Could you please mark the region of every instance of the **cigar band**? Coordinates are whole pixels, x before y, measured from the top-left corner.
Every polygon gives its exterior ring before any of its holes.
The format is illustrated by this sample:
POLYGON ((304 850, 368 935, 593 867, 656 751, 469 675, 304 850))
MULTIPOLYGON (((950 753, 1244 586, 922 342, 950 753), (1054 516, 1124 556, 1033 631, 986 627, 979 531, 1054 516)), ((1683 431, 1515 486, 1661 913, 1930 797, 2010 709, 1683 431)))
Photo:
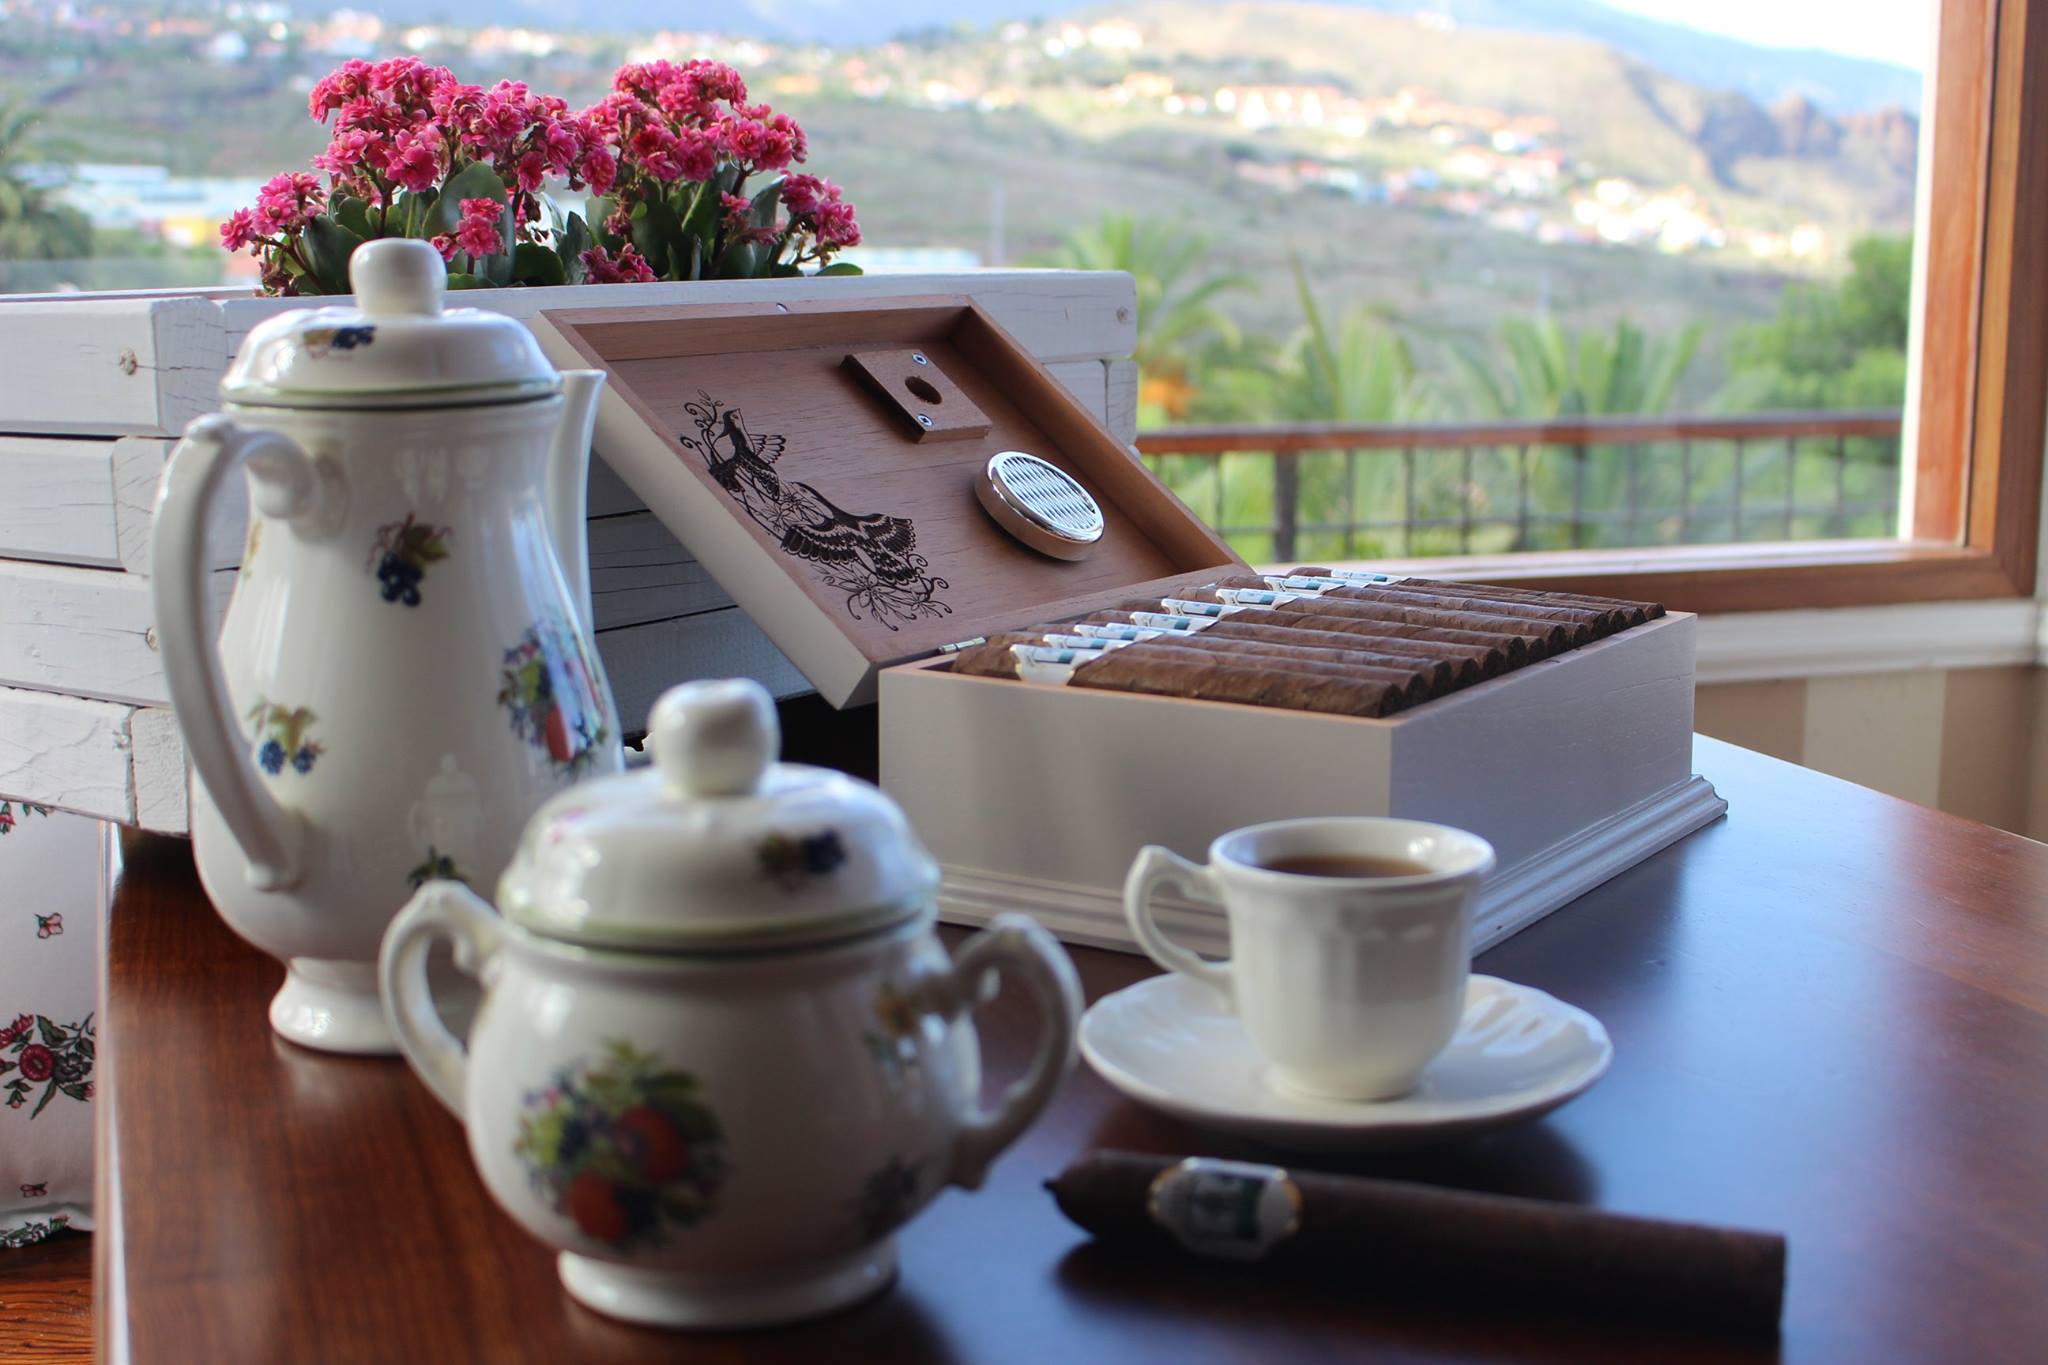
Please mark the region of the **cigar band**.
POLYGON ((1284 1168, 1231 1160, 1190 1157, 1158 1174, 1148 1193, 1148 1215, 1189 1252, 1211 1258, 1244 1261, 1258 1260, 1299 1229, 1303 1201, 1299 1187, 1284 1168))
POLYGON ((1219 618, 1230 613, 1234 609, 1221 602, 1204 602, 1185 599, 1167 598, 1162 600, 1162 605, 1171 612, 1182 616, 1219 618))
POLYGON ((1219 588, 1215 590, 1218 597, 1227 603, 1238 606, 1275 606, 1291 601, 1321 596, 1321 591, 1280 592, 1264 589, 1219 588))
POLYGON ((1146 628, 1130 623, 1077 623, 1074 627, 1074 635, 1096 641, 1114 641, 1135 642, 1156 638, 1165 634, 1164 630, 1156 628, 1146 628))
POLYGON ((1094 652, 1120 648, 1144 638, 1142 634, 1097 637, 1091 632, 1075 634, 1048 634, 1041 637, 1044 645, 1065 650, 1094 652))
POLYGON ((1213 618, 1204 617, 1198 618, 1183 614, 1144 612, 1133 612, 1132 624, 1145 629, 1156 629, 1169 632, 1190 633, 1201 631, 1214 623, 1213 618))
POLYGON ((1292 591, 1303 590, 1318 593, 1341 587, 1402 582, 1405 576, 1379 573, 1359 573, 1342 577, 1311 575, 1264 576, 1269 586, 1278 591, 1292 591))

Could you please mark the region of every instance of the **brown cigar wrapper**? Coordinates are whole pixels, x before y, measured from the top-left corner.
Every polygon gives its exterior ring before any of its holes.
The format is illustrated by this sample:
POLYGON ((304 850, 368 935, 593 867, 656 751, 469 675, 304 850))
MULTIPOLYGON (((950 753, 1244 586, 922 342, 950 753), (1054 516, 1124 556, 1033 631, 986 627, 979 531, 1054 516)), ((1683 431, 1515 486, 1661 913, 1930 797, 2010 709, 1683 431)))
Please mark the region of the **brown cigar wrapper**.
MULTIPOLYGON (((1787 1244, 1779 1235, 1637 1218, 1568 1205, 1383 1180, 1289 1170, 1301 1200, 1297 1227, 1249 1265, 1284 1273, 1340 1274, 1346 1286, 1397 1288, 1403 1293, 1438 1291, 1463 1308, 1508 1288, 1531 1304, 1601 1315, 1621 1312, 1686 1329, 1752 1337, 1776 1336, 1782 1309, 1787 1244)), ((1070 1220, 1103 1241, 1169 1258, 1193 1255, 1148 1212, 1154 1182, 1179 1159, 1103 1150, 1087 1155, 1047 1186, 1070 1220)))
MULTIPOLYGON (((1278 668, 1265 656, 1229 655, 1182 646, 1139 642, 1076 666, 1067 685, 1214 701, 1372 717, 1390 714, 1408 704, 1407 689, 1417 680, 1409 678, 1400 683, 1358 677, 1355 670, 1336 665, 1303 663, 1278 668)), ((1016 678, 1020 672, 1010 645, 1037 640, 1037 634, 1009 632, 954 656, 952 671, 980 676, 1016 678)))
MULTIPOLYGON (((1591 608, 1618 619, 1617 629, 1625 629, 1666 615, 1663 604, 1526 588, 1512 585, 1487 584, 1413 577, 1401 580, 1399 586, 1423 588, 1466 597, 1549 605, 1591 608)), ((1310 566, 1294 570, 1298 576, 1333 577, 1327 568, 1310 566)))
MULTIPOLYGON (((1487 665, 1500 666, 1498 653, 1483 647, 1315 630, 1293 625, 1263 625, 1247 623, 1234 616, 1217 620, 1200 631, 1186 633, 1186 639, 1237 639, 1285 646, 1360 652, 1376 666, 1425 668, 1439 665, 1437 695, 1492 676, 1487 665)), ((1135 624, 1133 612, 1101 611, 1080 619, 1082 624, 1135 624)), ((1170 632, 1165 639, 1177 638, 1170 632)))
MULTIPOLYGON (((1193 650, 1236 665, 1312 675, 1383 682, 1395 690, 1399 702, 1404 708, 1430 699, 1451 687, 1450 669, 1430 660, 1391 660, 1365 651, 1290 647, 1264 642, 1219 637, 1211 639, 1207 631, 1192 635, 1163 637, 1114 645, 1110 652, 1150 651, 1160 647, 1193 650)), ((989 638, 990 645, 1043 644, 1045 635, 1072 633, 1065 623, 1019 632, 1003 632, 989 638)))

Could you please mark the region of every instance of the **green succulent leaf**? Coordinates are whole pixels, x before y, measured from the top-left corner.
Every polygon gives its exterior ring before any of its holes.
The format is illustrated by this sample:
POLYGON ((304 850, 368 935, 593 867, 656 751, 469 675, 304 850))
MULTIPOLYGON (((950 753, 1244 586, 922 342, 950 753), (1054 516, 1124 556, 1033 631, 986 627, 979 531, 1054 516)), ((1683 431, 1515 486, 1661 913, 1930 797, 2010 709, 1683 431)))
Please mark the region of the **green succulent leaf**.
POLYGON ((561 283, 580 284, 584 282, 586 270, 581 257, 593 244, 592 234, 585 219, 572 211, 566 224, 556 237, 556 252, 563 275, 561 283))
POLYGON ((435 236, 454 232, 459 225, 462 201, 467 199, 490 198, 501 204, 508 202, 504 186, 496 171, 484 163, 474 162, 448 180, 425 218, 426 231, 422 235, 435 236))
POLYGON ((513 282, 524 285, 560 285, 568 282, 563 260, 553 249, 534 243, 520 243, 511 256, 511 274, 513 282))
POLYGON ((336 221, 332 216, 323 214, 313 217, 303 230, 302 237, 307 263, 325 293, 348 292, 348 261, 355 248, 363 243, 364 238, 336 221))
POLYGON ((632 214, 632 244, 657 276, 666 275, 672 256, 672 247, 681 232, 681 225, 673 209, 662 199, 652 198, 634 207, 632 214))
POLYGON ((488 280, 472 273, 451 271, 447 278, 447 287, 452 290, 457 289, 473 289, 490 287, 488 280))
POLYGON ((370 223, 368 202, 361 198, 347 195, 339 195, 332 202, 332 213, 337 222, 359 237, 367 240, 376 235, 370 223))
POLYGON ((859 266, 850 262, 836 261, 819 269, 816 273, 821 276, 858 276, 864 273, 859 266))

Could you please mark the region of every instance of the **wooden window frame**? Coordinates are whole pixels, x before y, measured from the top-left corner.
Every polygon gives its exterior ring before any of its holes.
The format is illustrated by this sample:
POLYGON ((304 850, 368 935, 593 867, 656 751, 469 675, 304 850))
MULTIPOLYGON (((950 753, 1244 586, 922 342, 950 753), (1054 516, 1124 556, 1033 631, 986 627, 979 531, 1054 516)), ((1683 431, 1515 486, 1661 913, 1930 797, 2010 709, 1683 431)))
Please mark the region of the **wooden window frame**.
POLYGON ((1422 572, 1661 601, 1691 612, 1725 612, 2033 596, 2048 406, 2048 8, 2018 0, 1938 0, 1923 297, 1909 539, 1752 544, 1431 559, 1413 565, 1422 572))

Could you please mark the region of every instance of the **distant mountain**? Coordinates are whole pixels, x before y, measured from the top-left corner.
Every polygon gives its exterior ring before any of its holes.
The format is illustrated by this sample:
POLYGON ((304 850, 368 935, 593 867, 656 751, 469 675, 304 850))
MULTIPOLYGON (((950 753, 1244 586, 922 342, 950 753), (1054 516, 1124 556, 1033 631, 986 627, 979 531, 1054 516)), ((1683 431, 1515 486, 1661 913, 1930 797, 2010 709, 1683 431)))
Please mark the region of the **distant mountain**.
MULTIPOLYGON (((1917 111, 1922 78, 1905 67, 1818 51, 1766 47, 1624 12, 1596 0, 1335 0, 1355 7, 1393 15, 1426 15, 1467 27, 1588 39, 1611 47, 1623 55, 1707 90, 1735 90, 1764 105, 1796 97, 1836 113, 1896 106, 1917 111)), ((444 22, 466 26, 523 23, 562 30, 599 29, 608 31, 705 30, 783 40, 861 45, 916 31, 964 25, 986 28, 1009 20, 1047 18, 1103 8, 1098 0, 653 0, 615 0, 598 7, 581 0, 301 0, 293 7, 309 14, 347 7, 404 22, 444 22)))

